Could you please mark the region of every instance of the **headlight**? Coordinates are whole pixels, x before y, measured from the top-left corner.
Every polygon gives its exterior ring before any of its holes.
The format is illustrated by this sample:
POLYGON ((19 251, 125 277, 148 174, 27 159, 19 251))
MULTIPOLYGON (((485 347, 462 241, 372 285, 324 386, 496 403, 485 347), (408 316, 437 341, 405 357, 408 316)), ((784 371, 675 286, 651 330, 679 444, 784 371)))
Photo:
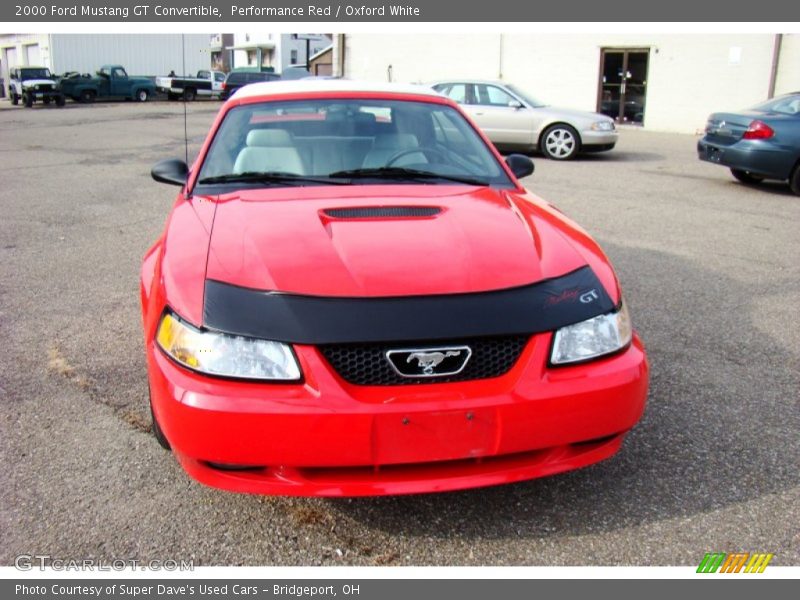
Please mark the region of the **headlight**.
POLYGON ((578 323, 564 327, 556 331, 554 338, 551 356, 551 363, 555 365, 572 363, 591 359, 614 352, 628 345, 631 340, 632 330, 626 305, 623 302, 619 310, 578 323))
POLYGON ((597 131, 613 131, 615 128, 614 122, 609 120, 605 120, 596 122, 591 125, 591 129, 597 131))
POLYGON ((212 375, 240 378, 264 380, 296 381, 300 379, 300 369, 291 347, 285 344, 277 342, 207 331, 201 331, 182 321, 173 314, 166 313, 162 319, 156 335, 157 344, 170 356, 179 363, 191 369, 212 375))

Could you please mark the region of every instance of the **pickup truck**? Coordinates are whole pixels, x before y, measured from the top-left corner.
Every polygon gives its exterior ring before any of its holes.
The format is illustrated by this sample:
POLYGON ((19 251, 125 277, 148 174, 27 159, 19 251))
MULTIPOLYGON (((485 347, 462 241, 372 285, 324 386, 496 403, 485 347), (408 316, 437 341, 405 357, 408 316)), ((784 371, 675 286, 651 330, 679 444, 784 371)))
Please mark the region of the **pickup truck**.
POLYGON ((195 78, 170 76, 156 78, 156 88, 167 95, 170 100, 182 98, 187 101, 192 101, 199 96, 212 97, 219 97, 222 91, 222 85, 225 80, 225 74, 219 71, 199 70, 195 78))
POLYGON ((90 103, 97 99, 132 99, 143 102, 155 94, 155 86, 151 80, 145 77, 130 77, 121 65, 104 65, 96 73, 95 77, 73 73, 60 79, 60 87, 63 93, 74 100, 85 103, 90 103))

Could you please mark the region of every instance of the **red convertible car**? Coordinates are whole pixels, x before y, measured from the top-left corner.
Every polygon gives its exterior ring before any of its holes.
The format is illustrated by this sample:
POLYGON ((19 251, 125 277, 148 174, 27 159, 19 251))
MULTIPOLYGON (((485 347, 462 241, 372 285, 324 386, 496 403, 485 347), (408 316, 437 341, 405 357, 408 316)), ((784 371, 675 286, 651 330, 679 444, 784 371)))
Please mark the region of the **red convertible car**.
POLYGON ((517 179, 533 172, 531 159, 517 154, 503 159, 454 102, 424 87, 314 80, 247 85, 224 104, 192 168, 178 160, 161 161, 151 171, 155 180, 181 186, 162 236, 145 255, 141 271, 141 296, 154 433, 163 447, 172 449, 187 473, 202 483, 232 491, 282 495, 349 496, 435 492, 515 482, 579 468, 613 456, 643 413, 648 387, 648 368, 643 346, 633 330, 615 273, 602 251, 587 233, 549 204, 526 191, 517 179))

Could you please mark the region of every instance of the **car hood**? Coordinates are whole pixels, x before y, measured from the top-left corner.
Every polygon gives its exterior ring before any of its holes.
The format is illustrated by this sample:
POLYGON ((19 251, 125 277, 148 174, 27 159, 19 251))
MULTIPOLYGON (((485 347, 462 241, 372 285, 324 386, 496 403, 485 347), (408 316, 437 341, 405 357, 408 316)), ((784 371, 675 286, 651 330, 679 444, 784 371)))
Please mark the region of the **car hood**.
POLYGON ((405 185, 286 188, 246 191, 219 197, 210 242, 206 278, 248 288, 321 296, 378 297, 478 292, 525 285, 569 272, 586 264, 555 223, 533 204, 512 191, 462 186, 405 185), (389 206, 395 211, 422 207, 437 214, 422 216, 363 216, 363 210, 389 206), (354 209, 340 213, 334 209, 354 209))
POLYGON ((595 122, 600 121, 614 121, 609 117, 602 114, 593 112, 562 108, 551 106, 544 106, 546 107, 536 108, 537 113, 546 118, 562 120, 566 120, 581 127, 590 125, 595 122))
POLYGON ((55 85, 54 81, 50 79, 29 79, 22 82, 23 87, 31 87, 37 85, 55 85))

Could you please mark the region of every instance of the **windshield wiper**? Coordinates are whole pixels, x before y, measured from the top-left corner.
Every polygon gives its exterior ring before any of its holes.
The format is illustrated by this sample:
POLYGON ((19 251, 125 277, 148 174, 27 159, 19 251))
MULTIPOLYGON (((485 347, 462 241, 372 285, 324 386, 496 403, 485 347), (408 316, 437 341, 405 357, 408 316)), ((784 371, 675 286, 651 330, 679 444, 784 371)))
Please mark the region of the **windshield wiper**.
POLYGON ((397 167, 380 167, 378 168, 365 168, 337 171, 329 174, 330 177, 342 177, 352 179, 367 179, 371 178, 397 180, 423 180, 440 179, 478 186, 489 186, 487 181, 472 177, 437 173, 430 171, 397 167))
POLYGON ((287 172, 275 171, 262 172, 250 171, 240 173, 232 173, 208 177, 199 180, 197 184, 209 184, 232 183, 242 182, 247 183, 251 182, 258 183, 285 183, 289 182, 306 183, 315 183, 337 185, 349 185, 350 182, 341 178, 306 176, 287 172))

